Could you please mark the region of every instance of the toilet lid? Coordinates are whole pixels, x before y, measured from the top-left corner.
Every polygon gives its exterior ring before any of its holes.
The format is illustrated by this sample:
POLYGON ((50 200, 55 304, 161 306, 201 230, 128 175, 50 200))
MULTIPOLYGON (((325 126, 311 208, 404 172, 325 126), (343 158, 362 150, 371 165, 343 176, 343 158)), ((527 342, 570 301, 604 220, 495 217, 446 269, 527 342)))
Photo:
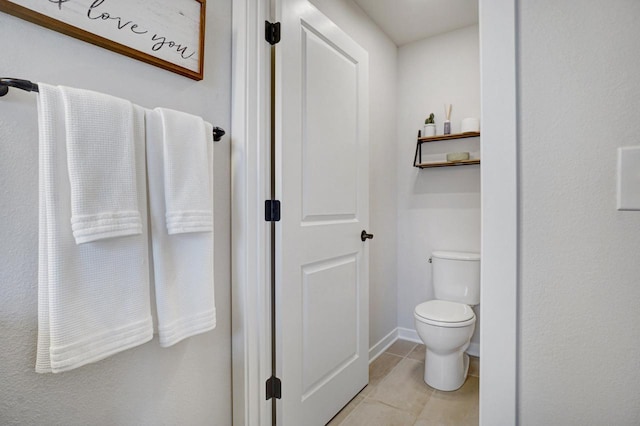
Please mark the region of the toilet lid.
POLYGON ((431 300, 418 305, 415 309, 415 314, 427 320, 442 322, 453 323, 464 322, 474 318, 475 315, 470 306, 460 303, 441 300, 431 300))

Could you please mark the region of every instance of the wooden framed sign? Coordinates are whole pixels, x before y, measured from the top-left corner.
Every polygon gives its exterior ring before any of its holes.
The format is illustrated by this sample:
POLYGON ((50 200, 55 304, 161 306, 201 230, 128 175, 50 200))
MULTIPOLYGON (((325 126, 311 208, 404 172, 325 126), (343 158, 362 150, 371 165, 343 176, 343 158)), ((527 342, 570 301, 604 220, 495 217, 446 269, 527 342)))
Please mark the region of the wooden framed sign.
POLYGON ((166 69, 200 81, 203 77, 204 41, 206 0, 8 0, 0 0, 0 10, 18 17, 93 44, 166 69))

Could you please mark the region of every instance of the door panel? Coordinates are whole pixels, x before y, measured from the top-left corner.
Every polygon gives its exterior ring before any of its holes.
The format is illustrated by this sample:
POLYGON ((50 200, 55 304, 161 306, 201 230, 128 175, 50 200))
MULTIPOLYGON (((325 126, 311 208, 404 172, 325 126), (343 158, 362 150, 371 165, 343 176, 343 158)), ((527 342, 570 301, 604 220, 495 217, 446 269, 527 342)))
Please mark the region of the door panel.
POLYGON ((325 220, 354 219, 357 207, 357 149, 357 63, 325 38, 303 25, 302 30, 302 68, 303 90, 302 98, 303 140, 303 220, 325 220), (326 172, 330 164, 330 173, 326 172), (338 186, 341 190, 335 191, 338 186))
POLYGON ((275 129, 276 195, 282 204, 281 220, 276 227, 276 371, 282 382, 282 397, 277 404, 277 423, 283 426, 324 425, 368 383, 368 245, 360 240, 360 232, 368 227, 368 58, 366 52, 341 30, 305 0, 278 0, 275 13, 282 25, 282 40, 276 47, 275 82, 275 129))
POLYGON ((303 401, 309 397, 330 378, 341 371, 357 358, 358 350, 357 342, 359 323, 357 312, 352 308, 358 304, 357 253, 346 256, 303 266, 303 308, 302 312, 303 368, 303 401))

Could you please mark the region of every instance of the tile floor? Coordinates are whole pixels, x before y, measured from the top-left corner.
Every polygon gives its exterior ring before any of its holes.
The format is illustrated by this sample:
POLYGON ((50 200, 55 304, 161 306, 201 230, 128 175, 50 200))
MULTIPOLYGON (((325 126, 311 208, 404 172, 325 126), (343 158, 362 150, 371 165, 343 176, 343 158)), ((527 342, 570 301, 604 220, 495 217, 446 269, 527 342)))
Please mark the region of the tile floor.
POLYGON ((444 392, 436 390, 426 385, 423 379, 425 349, 424 345, 402 340, 397 340, 369 366, 369 384, 329 422, 328 426, 450 426, 478 425, 479 371, 479 359, 472 357, 468 379, 462 388, 453 392, 444 392))

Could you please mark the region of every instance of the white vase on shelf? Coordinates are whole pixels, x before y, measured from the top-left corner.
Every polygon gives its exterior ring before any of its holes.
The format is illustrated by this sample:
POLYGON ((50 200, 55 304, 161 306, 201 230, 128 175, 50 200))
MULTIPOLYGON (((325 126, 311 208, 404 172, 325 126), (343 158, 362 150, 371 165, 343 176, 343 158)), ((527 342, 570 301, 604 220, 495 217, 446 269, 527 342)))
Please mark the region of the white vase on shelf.
POLYGON ((436 128, 435 124, 425 124, 424 126, 424 130, 423 137, 426 137, 435 136, 436 132, 436 128))

